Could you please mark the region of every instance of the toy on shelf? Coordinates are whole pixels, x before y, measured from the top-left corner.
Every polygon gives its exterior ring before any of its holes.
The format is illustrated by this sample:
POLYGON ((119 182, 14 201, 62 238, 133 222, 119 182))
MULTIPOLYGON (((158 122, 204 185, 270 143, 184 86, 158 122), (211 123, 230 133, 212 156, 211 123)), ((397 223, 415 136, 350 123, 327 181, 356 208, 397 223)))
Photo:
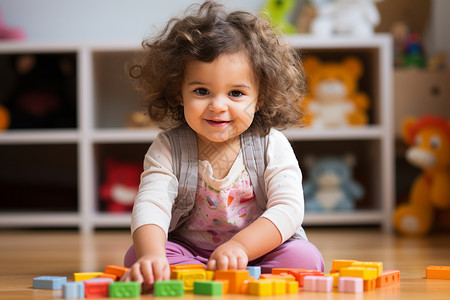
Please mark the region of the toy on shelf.
POLYGON ((21 29, 8 27, 3 21, 1 10, 0 11, 0 40, 20 40, 24 39, 25 35, 23 31, 21 29))
POLYGON ((429 232, 434 224, 435 212, 450 208, 450 121, 438 116, 426 115, 418 119, 410 117, 405 119, 403 123, 403 138, 409 147, 406 153, 406 159, 413 165, 421 169, 422 173, 416 178, 412 185, 407 203, 398 206, 393 217, 394 226, 399 233, 407 235, 423 235, 429 232))
POLYGON ((8 111, 4 106, 0 105, 0 131, 2 131, 8 128, 10 123, 10 116, 8 111))
POLYGON ((305 1, 307 2, 303 3, 296 18, 295 22, 297 33, 302 34, 306 34, 311 32, 311 25, 313 21, 317 16, 317 11, 316 6, 311 3, 311 1, 305 1))
POLYGON ((322 1, 316 0, 314 1, 317 11, 317 17, 312 21, 311 28, 311 33, 318 36, 325 37, 331 36, 334 34, 343 34, 355 36, 371 36, 374 31, 374 27, 380 23, 380 15, 374 2, 380 1, 378 0, 342 0, 322 1))
POLYGON ((355 156, 348 154, 343 157, 335 157, 331 156, 318 159, 310 157, 305 159, 308 171, 308 179, 304 184, 305 208, 307 212, 351 211, 355 209, 355 202, 363 196, 364 190, 360 184, 353 180, 352 175, 352 169, 355 164, 355 156))
POLYGON ((140 176, 142 172, 142 168, 141 164, 137 163, 120 162, 113 159, 108 159, 105 163, 105 179, 100 189, 100 197, 102 201, 106 202, 107 206, 106 208, 108 212, 127 212, 132 210, 134 199, 137 194, 140 180, 140 176))
POLYGON ((425 57, 424 52, 419 34, 415 33, 410 33, 406 38, 404 46, 404 50, 403 61, 402 67, 407 68, 426 68, 426 61, 425 57))
POLYGON ((294 7, 296 2, 295 0, 267 0, 262 10, 263 12, 269 14, 271 23, 275 26, 279 26, 284 33, 288 34, 292 34, 296 33, 296 29, 287 19, 289 15, 294 7))
POLYGON ((367 110, 369 106, 369 98, 365 93, 358 91, 358 82, 363 73, 363 65, 360 59, 352 56, 346 58, 341 62, 323 62, 318 58, 314 56, 309 56, 304 61, 304 66, 308 81, 309 93, 305 98, 304 102, 305 116, 303 121, 308 126, 315 128, 326 128, 347 127, 351 125, 366 125, 368 122, 367 110))

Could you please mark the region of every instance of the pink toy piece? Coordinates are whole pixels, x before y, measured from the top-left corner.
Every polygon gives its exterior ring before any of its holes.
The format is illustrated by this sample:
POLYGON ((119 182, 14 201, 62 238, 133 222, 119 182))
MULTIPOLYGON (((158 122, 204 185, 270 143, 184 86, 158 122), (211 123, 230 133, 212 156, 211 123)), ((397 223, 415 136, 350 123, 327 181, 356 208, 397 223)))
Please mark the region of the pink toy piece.
POLYGON ((358 277, 340 277, 338 280, 338 290, 339 292, 350 293, 362 293, 363 291, 363 279, 358 277))
POLYGON ((3 21, 1 13, 1 9, 0 12, 0 40, 23 40, 25 36, 24 32, 21 29, 13 28, 8 27, 3 21))
POLYGON ((333 289, 333 278, 328 276, 305 276, 304 279, 304 291, 323 292, 331 292, 333 289))

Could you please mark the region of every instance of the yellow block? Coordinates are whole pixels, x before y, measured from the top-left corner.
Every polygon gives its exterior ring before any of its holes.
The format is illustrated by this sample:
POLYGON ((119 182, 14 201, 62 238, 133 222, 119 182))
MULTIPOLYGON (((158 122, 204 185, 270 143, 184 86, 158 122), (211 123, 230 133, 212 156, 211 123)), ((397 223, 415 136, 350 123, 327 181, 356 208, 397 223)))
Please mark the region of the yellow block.
POLYGON ((375 279, 377 278, 377 269, 373 268, 355 267, 349 267, 345 268, 341 268, 339 273, 341 277, 359 277, 364 279, 362 280, 375 279))
POLYGON ((295 294, 299 292, 299 283, 296 281, 286 281, 286 294, 295 294))
POLYGON ((329 276, 333 278, 333 287, 336 288, 338 287, 338 283, 339 275, 341 274, 337 273, 330 273, 332 274, 327 274, 323 276, 329 276))
POLYGON ((276 279, 272 279, 269 281, 272 281, 272 294, 275 295, 282 295, 286 294, 286 280, 276 279))
POLYGON ((206 279, 209 280, 214 280, 215 278, 215 271, 206 270, 205 273, 206 271, 206 279))
POLYGON ((259 280, 257 281, 253 281, 249 282, 248 289, 248 293, 251 295, 264 296, 268 296, 272 295, 272 282, 269 280, 259 280))
POLYGON ((179 270, 172 270, 171 275, 171 279, 176 280, 180 280, 184 281, 184 290, 187 291, 192 291, 194 288, 194 281, 201 280, 206 280, 206 270, 196 269, 187 270, 181 269, 179 270))
POLYGON ((337 270, 337 271, 342 268, 349 267, 351 267, 353 263, 359 262, 355 260, 333 260, 332 265, 332 270, 337 270))
POLYGON ((102 272, 81 272, 79 273, 74 273, 74 281, 82 281, 90 279, 100 277, 98 276, 105 274, 102 272))
POLYGON ((352 264, 351 267, 360 267, 369 268, 373 268, 377 269, 377 277, 380 277, 383 272, 383 263, 381 262, 367 262, 359 261, 352 264))

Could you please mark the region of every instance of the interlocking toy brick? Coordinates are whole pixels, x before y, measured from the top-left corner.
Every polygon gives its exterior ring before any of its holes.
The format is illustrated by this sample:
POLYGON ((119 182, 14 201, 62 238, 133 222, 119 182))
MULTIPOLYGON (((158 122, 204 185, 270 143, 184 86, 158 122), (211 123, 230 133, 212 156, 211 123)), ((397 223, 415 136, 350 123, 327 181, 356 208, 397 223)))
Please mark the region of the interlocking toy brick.
POLYGON ((215 279, 218 280, 228 280, 229 282, 229 293, 234 294, 238 294, 240 290, 240 286, 244 281, 249 279, 249 271, 247 270, 218 270, 215 275, 215 279))
POLYGON ((332 270, 334 270, 338 271, 342 268, 353 266, 351 265, 359 261, 355 260, 345 260, 339 259, 341 260, 333 260, 332 263, 332 270))
POLYGON ((260 278, 261 272, 261 267, 257 266, 247 266, 247 270, 249 271, 249 276, 251 276, 257 280, 260 278))
MULTIPOLYGON (((249 279, 243 281, 241 284, 239 292, 241 294, 248 294, 248 288, 249 282, 254 281, 256 281, 254 277, 250 276, 249 279)), ((228 282, 227 280, 226 282, 228 282)))
POLYGON ((338 290, 339 292, 348 293, 362 293, 363 291, 363 279, 359 277, 339 277, 338 284, 338 290))
POLYGON ((272 283, 272 295, 282 295, 286 294, 286 280, 278 279, 270 279, 270 280, 272 283))
POLYGON ((203 281, 195 281, 194 284, 194 294, 200 295, 204 295, 215 296, 223 295, 223 283, 218 281, 209 281, 205 280, 203 281))
POLYGON ((113 265, 107 265, 105 268, 105 272, 103 273, 115 275, 116 276, 120 279, 129 268, 113 265))
POLYGON ((360 277, 364 280, 372 279, 376 279, 377 277, 377 270, 373 268, 355 267, 346 267, 340 269, 340 276, 345 277, 360 277))
POLYGON ((57 276, 41 276, 33 279, 33 288, 36 289, 52 289, 50 290, 62 289, 63 284, 67 282, 67 277, 57 276))
POLYGON ((166 297, 183 296, 184 294, 184 282, 180 280, 168 280, 164 281, 155 281, 154 286, 154 295, 157 297, 166 297))
POLYGON ((371 262, 357 261, 352 264, 351 267, 358 267, 371 268, 375 268, 377 271, 377 277, 380 277, 383 271, 383 263, 381 262, 371 262))
POLYGON ((333 278, 333 287, 336 288, 338 287, 338 279, 340 274, 337 272, 335 273, 333 273, 325 275, 323 276, 328 276, 332 278, 333 278))
POLYGON ((431 279, 450 279, 450 266, 428 266, 426 270, 426 278, 431 279))
POLYGON ((248 289, 248 294, 251 295, 264 296, 268 296, 272 295, 272 282, 269 280, 259 280, 257 281, 253 281, 249 282, 248 289))
POLYGON ((377 278, 376 282, 376 286, 378 287, 382 287, 391 285, 399 282, 400 280, 400 271, 398 270, 385 270, 381 275, 381 276, 377 278))
POLYGON ((376 287, 376 283, 377 279, 369 279, 367 280, 363 280, 363 290, 366 291, 370 291, 375 289, 376 287))
POLYGON ((282 274, 262 274, 260 275, 260 279, 272 279, 290 281, 296 281, 296 279, 293 275, 285 273, 280 273, 282 274))
POLYGON ((271 273, 273 274, 277 274, 288 273, 289 275, 289 271, 298 272, 306 272, 311 271, 307 269, 303 269, 287 268, 273 268, 271 273))
POLYGON ((296 281, 286 281, 286 294, 295 294, 299 292, 299 283, 296 281))
POLYGON ((84 298, 85 296, 84 286, 84 282, 68 282, 64 284, 63 285, 63 297, 66 299, 80 298, 84 298))
POLYGON ((172 270, 190 269, 188 270, 196 269, 205 269, 205 265, 201 264, 185 264, 183 265, 171 265, 170 268, 172 270))
POLYGON ((138 282, 132 281, 130 282, 114 282, 109 285, 109 297, 114 298, 135 298, 140 296, 141 292, 141 286, 138 282))
POLYGON ((104 273, 98 276, 100 277, 97 278, 109 278, 115 281, 117 281, 119 279, 116 275, 104 273))
POLYGON ((305 276, 303 280, 304 280, 304 291, 319 292, 331 292, 333 289, 333 278, 328 276, 305 276))
POLYGON ((113 281, 112 279, 106 278, 92 278, 84 281, 85 289, 85 297, 88 298, 100 298, 109 297, 109 286, 113 281))
MULTIPOLYGON (((171 275, 171 279, 178 280, 182 280, 184 283, 184 290, 187 291, 192 291, 194 288, 194 281, 205 280, 206 280, 206 271, 203 269, 173 269, 171 275)), ((216 278, 217 280, 217 275, 216 278)))
POLYGON ((215 278, 215 271, 207 270, 205 270, 206 278, 206 280, 214 280, 215 278))
POLYGON ((101 275, 105 273, 101 272, 80 272, 78 273, 74 273, 74 281, 82 281, 94 278, 98 278, 101 275))
POLYGON ((303 287, 303 280, 305 276, 323 276, 325 275, 321 272, 316 270, 304 270, 297 272, 299 271, 292 271, 292 270, 288 272, 289 274, 294 276, 300 287, 303 287))

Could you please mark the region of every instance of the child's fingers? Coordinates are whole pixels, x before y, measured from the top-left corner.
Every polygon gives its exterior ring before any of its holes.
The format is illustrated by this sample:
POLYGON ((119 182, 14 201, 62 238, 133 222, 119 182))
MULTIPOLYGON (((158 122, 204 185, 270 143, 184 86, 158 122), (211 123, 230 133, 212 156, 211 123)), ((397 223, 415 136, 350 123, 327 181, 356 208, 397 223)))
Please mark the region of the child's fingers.
POLYGON ((228 256, 222 255, 217 260, 217 270, 227 270, 229 265, 229 260, 228 256))
POLYGON ((166 267, 165 269, 166 264, 160 261, 155 261, 153 264, 153 271, 154 281, 158 281, 163 280, 165 279, 165 275, 166 267))
POLYGON ((246 269, 248 263, 248 259, 244 257, 238 257, 237 262, 237 269, 244 270, 242 269, 246 269))
POLYGON ((207 264, 206 267, 209 270, 215 271, 217 268, 217 263, 215 259, 210 259, 207 264))
POLYGON ((136 281, 140 283, 142 283, 144 280, 140 270, 140 265, 141 264, 137 263, 133 265, 129 271, 130 272, 128 278, 127 277, 126 281, 136 281))
POLYGON ((148 260, 146 260, 141 263, 140 271, 143 277, 143 283, 147 284, 148 285, 152 285, 154 282, 154 272, 152 264, 152 262, 148 260))

